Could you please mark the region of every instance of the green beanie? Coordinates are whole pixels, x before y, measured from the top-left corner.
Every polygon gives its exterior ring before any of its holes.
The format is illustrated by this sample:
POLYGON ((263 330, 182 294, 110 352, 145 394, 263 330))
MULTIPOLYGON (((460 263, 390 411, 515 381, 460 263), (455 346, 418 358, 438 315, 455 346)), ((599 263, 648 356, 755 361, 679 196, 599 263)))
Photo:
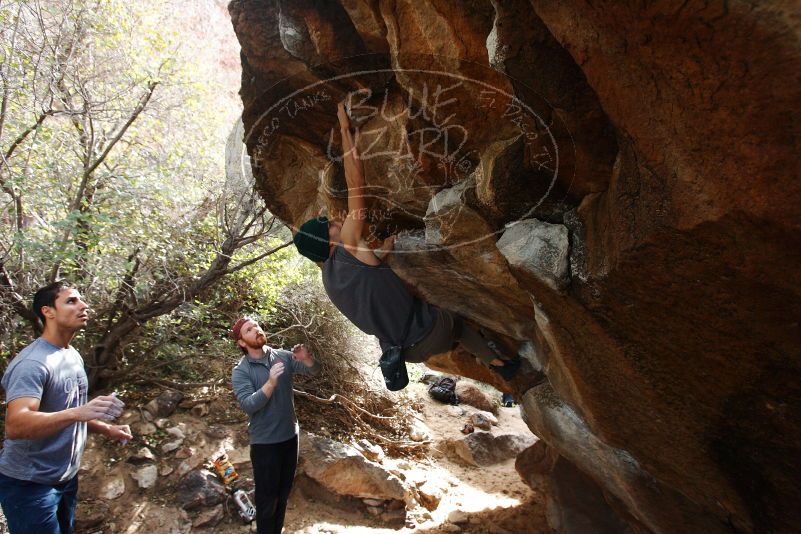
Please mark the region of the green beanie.
POLYGON ((327 217, 321 216, 307 221, 301 225, 293 240, 300 254, 316 262, 322 262, 328 259, 329 255, 329 235, 328 233, 329 225, 327 217))

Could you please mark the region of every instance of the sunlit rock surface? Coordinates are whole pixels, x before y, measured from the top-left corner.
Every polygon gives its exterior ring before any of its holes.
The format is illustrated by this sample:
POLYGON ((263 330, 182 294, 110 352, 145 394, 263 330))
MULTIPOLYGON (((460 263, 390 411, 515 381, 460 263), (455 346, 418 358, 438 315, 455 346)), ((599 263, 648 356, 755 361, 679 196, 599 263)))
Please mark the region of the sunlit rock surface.
POLYGON ((437 356, 435 365, 516 391, 532 431, 556 452, 544 476, 553 476, 553 527, 574 532, 587 516, 571 512, 564 486, 573 484, 608 526, 622 520, 633 529, 658 532, 793 531, 801 522, 801 360, 801 196, 798 104, 801 100, 801 5, 791 1, 743 2, 522 1, 428 0, 233 1, 229 7, 242 50, 245 141, 259 189, 271 211, 293 226, 318 213, 338 214, 347 205, 334 109, 347 93, 365 157, 371 226, 375 238, 402 231, 391 264, 426 300, 455 311, 501 338, 509 348, 522 344, 526 358, 546 370, 550 383, 531 389, 523 377, 507 385, 462 352, 437 356), (510 262, 498 241, 508 225, 524 219, 567 229, 567 268, 551 279, 532 267, 537 259, 523 246, 510 262))

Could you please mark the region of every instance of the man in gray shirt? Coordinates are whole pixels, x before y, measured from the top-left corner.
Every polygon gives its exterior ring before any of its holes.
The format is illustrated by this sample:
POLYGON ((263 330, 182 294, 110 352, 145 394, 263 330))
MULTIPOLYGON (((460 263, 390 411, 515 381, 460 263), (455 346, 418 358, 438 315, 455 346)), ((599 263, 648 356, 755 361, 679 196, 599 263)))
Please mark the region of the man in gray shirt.
POLYGON ((87 324, 89 307, 75 288, 62 280, 39 289, 33 298, 33 310, 44 324, 43 335, 20 352, 10 363, 2 379, 7 404, 4 448, 0 452, 0 500, 11 534, 39 533, 46 534, 72 534, 78 487, 77 476, 88 430, 121 441, 131 440, 132 436, 127 425, 117 426, 104 423, 121 415, 124 404, 114 396, 99 396, 87 403, 88 382, 81 356, 70 344, 76 333, 87 324))
POLYGON ((264 332, 253 319, 241 318, 232 326, 231 335, 244 355, 234 368, 232 374, 232 387, 240 406, 249 416, 250 452, 254 475, 258 534, 279 534, 283 528, 284 516, 297 465, 299 428, 294 408, 292 376, 297 373, 314 376, 320 372, 320 366, 304 345, 297 345, 289 351, 269 347, 264 332))

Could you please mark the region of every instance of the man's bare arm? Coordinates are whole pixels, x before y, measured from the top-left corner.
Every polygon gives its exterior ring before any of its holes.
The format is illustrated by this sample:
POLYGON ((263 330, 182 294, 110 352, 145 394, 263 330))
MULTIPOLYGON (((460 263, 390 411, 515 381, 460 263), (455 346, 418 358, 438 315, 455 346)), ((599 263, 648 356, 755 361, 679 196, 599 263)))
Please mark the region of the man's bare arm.
POLYGON ((32 397, 23 397, 12 400, 7 404, 6 423, 6 438, 11 439, 42 439, 57 433, 73 423, 81 421, 90 421, 96 419, 112 420, 121 414, 123 404, 119 400, 106 396, 101 396, 80 407, 68 409, 56 412, 39 412, 40 399, 32 397))
POLYGON ((363 240, 364 227, 367 217, 366 203, 364 195, 365 179, 362 159, 359 156, 356 140, 350 130, 350 121, 343 104, 339 102, 337 111, 343 144, 343 162, 346 181, 348 188, 348 214, 343 224, 340 236, 345 247, 356 257, 367 264, 376 265, 380 263, 363 240))

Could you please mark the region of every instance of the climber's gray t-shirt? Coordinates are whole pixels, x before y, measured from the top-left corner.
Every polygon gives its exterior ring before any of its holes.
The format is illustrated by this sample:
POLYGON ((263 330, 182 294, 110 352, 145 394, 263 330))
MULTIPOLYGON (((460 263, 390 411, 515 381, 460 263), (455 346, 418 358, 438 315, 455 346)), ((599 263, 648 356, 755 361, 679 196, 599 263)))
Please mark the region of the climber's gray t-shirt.
MULTIPOLYGON (((56 412, 87 404, 88 381, 81 355, 73 347, 63 348, 54 345, 39 337, 15 357, 8 366, 1 383, 6 392, 6 403, 24 397, 40 398, 39 412, 56 412)), ((0 454, 0 473, 12 478, 44 484, 53 485, 69 481, 78 471, 86 440, 87 422, 77 422, 69 425, 62 430, 45 438, 28 440, 20 439, 6 439, 0 454)))
POLYGON ((331 255, 324 263, 322 269, 322 278, 325 289, 333 304, 354 324, 365 333, 376 336, 379 340, 383 349, 392 344, 407 347, 419 341, 430 332, 434 324, 434 308, 425 302, 419 302, 406 339, 401 339, 411 310, 416 299, 389 266, 385 265, 374 266, 363 263, 355 257, 340 244, 335 247, 331 255))

